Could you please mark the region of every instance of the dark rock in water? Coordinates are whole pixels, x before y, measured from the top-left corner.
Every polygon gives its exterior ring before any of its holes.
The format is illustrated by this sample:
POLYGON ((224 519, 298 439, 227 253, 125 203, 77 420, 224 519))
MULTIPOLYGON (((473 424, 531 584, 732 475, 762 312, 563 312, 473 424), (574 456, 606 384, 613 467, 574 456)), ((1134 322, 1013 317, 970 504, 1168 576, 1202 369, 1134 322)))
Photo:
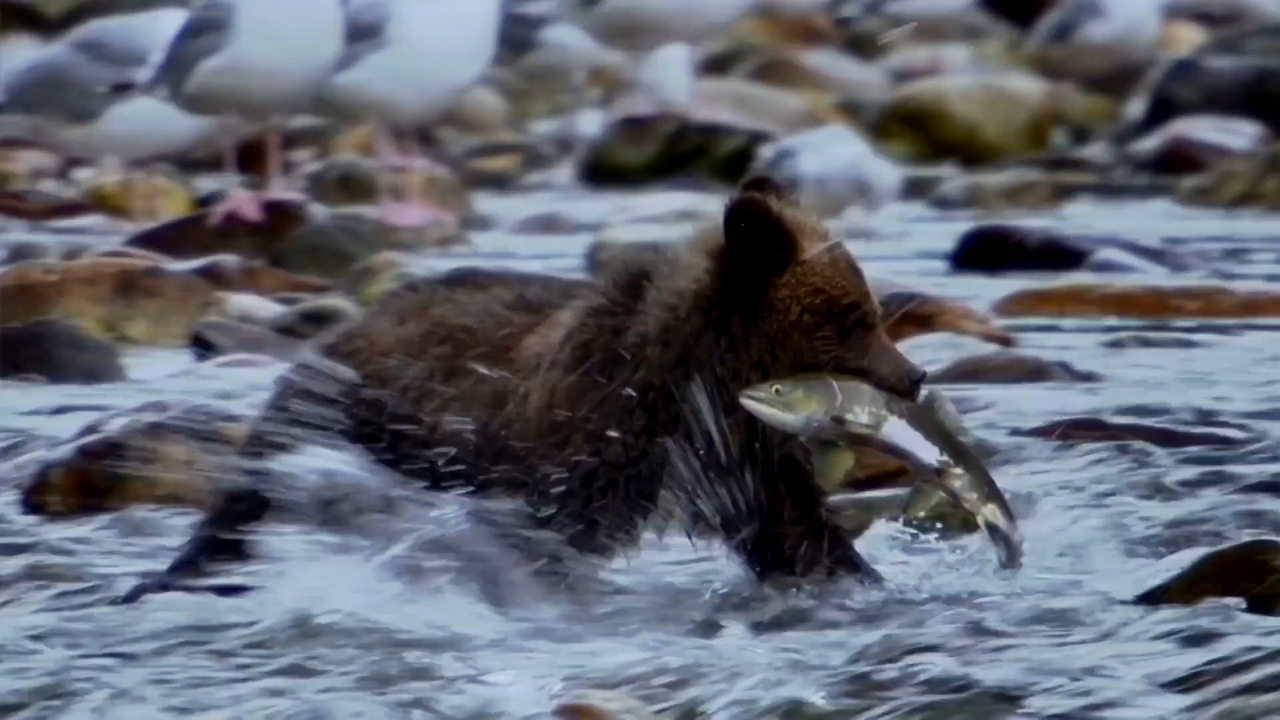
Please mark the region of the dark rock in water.
POLYGON ((1255 539, 1211 551, 1171 578, 1137 595, 1132 602, 1145 606, 1176 605, 1193 605, 1210 598, 1245 598, 1247 612, 1265 615, 1280 615, 1280 583, 1276 580, 1280 573, 1280 541, 1269 539, 1255 539))
POLYGON ((36 241, 20 241, 6 246, 4 255, 0 261, 0 265, 8 265, 26 261, 45 260, 55 259, 56 250, 47 243, 36 241))
POLYGON ((1196 114, 1208 114, 1249 118, 1260 122, 1274 133, 1280 133, 1280 107, 1272 101, 1280 92, 1280 57, 1263 58, 1213 53, 1207 47, 1198 53, 1173 59, 1156 69, 1148 80, 1149 89, 1132 100, 1132 115, 1116 136, 1118 140, 1126 142, 1152 131, 1179 117, 1196 114))
POLYGON ((732 184, 743 178, 753 161, 757 148, 772 139, 771 134, 761 130, 687 121, 673 116, 639 116, 624 118, 613 124, 588 152, 579 169, 579 176, 583 183, 600 186, 629 186, 690 177, 732 184))
POLYGON ((23 491, 21 506, 27 514, 51 516, 78 516, 142 505, 174 506, 203 509, 213 501, 221 478, 226 477, 226 460, 243 439, 247 429, 246 419, 205 405, 170 406, 166 403, 150 403, 91 423, 36 469, 23 491))
POLYGON ((1244 445, 1254 441, 1249 438, 1207 431, 1188 430, 1174 427, 1132 422, 1116 422, 1094 417, 1074 417, 1045 424, 1026 430, 1016 430, 1010 434, 1020 437, 1035 437, 1063 442, 1080 443, 1142 442, 1164 448, 1185 448, 1207 446, 1232 447, 1244 445))
POLYGON ((1112 349, 1190 349, 1204 347, 1205 343, 1183 336, 1175 335, 1125 334, 1103 341, 1100 345, 1105 348, 1112 349))
POLYGON ((1244 156, 1258 152, 1272 140, 1274 135, 1268 127, 1254 119, 1237 117, 1202 114, 1181 116, 1128 144, 1124 149, 1124 157, 1134 168, 1148 172, 1170 174, 1188 174, 1201 172, 1229 158, 1244 156))
POLYGON ((1006 272, 1066 272, 1080 270, 1100 272, 1125 272, 1138 270, 1143 264, 1153 264, 1171 271, 1189 270, 1194 266, 1171 252, 1145 246, 1135 241, 1117 237, 1066 235, 1049 229, 998 223, 974 225, 958 239, 949 259, 952 271, 996 274, 1006 272), (1132 257, 1133 263, 1096 257, 1103 250, 1114 250, 1132 257))
POLYGON ((105 383, 126 380, 116 347, 111 343, 92 336, 78 326, 56 319, 41 319, 25 323, 0 327, 0 378, 29 374, 37 375, 51 383, 105 383))
POLYGON ((260 354, 287 360, 292 358, 301 347, 302 343, 299 339, 285 336, 270 329, 220 318, 210 318, 199 321, 192 332, 189 345, 194 358, 201 362, 220 356, 244 353, 260 354))
POLYGON ((1013 384, 1051 382, 1097 382, 1103 380, 1103 376, 1097 373, 1079 369, 1064 361, 1051 361, 1028 355, 1006 351, 999 351, 959 359, 938 370, 929 372, 927 381, 931 384, 1013 384))
POLYGON ((160 253, 177 259, 190 259, 225 253, 231 253, 252 258, 267 258, 288 234, 307 223, 306 209, 296 202, 270 201, 265 204, 265 221, 258 223, 249 223, 234 217, 217 226, 209 225, 207 212, 203 211, 151 227, 126 240, 125 245, 160 253))
POLYGON ((1266 479, 1249 483, 1245 485, 1230 490, 1228 494, 1241 494, 1245 495, 1252 494, 1270 495, 1280 497, 1280 479, 1266 479))

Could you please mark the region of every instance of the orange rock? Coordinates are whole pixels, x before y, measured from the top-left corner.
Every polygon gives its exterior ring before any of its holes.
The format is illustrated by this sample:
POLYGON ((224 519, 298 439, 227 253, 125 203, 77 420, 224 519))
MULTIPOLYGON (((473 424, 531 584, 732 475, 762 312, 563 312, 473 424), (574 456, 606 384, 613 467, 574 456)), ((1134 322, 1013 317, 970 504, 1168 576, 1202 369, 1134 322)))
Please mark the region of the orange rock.
POLYGON ((986 314, 956 302, 915 291, 894 290, 879 295, 886 330, 890 338, 896 342, 912 337, 940 332, 946 332, 969 336, 1004 347, 1013 347, 1017 341, 1011 334, 995 325, 993 319, 986 314))
POLYGON ((1280 317, 1280 293, 1260 290, 1239 290, 1218 286, 1123 286, 1099 284, 1073 284, 1017 291, 999 300, 993 307, 994 314, 1004 317, 1113 317, 1151 319, 1204 318, 1261 318, 1280 317))

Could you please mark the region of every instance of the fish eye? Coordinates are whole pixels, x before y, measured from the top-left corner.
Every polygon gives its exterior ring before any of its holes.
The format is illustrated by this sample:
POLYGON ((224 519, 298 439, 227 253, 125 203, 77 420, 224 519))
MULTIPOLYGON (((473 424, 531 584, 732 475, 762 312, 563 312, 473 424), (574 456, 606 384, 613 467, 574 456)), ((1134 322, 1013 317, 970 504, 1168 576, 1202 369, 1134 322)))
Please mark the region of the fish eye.
POLYGON ((781 384, 773 384, 770 388, 770 392, 775 396, 781 396, 783 393, 783 388, 781 384))

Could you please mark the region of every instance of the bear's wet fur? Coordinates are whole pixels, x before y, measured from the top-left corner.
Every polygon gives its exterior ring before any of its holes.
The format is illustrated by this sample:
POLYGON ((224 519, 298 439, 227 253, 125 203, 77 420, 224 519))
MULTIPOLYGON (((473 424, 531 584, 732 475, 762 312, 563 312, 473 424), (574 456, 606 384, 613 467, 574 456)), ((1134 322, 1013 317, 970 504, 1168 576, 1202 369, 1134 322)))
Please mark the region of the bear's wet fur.
POLYGON ((808 451, 795 438, 767 428, 738 405, 736 392, 752 384, 803 373, 853 374, 896 396, 916 399, 925 373, 900 354, 885 333, 871 290, 853 256, 818 222, 791 206, 774 180, 753 177, 729 199, 720 225, 707 228, 652 262, 623 264, 590 280, 551 281, 546 277, 499 270, 465 269, 391 293, 357 323, 319 346, 325 364, 349 368, 357 379, 310 391, 306 360, 282 380, 260 423, 269 426, 319 408, 325 411, 305 426, 361 445, 381 462, 430 488, 523 495, 536 526, 556 530, 578 552, 606 557, 633 546, 657 507, 664 482, 688 514, 723 532, 725 541, 760 578, 868 573, 847 534, 828 516, 822 491, 813 481, 808 451), (727 460, 671 470, 671 447, 707 446, 706 430, 690 420, 688 394, 694 386, 715 411, 721 435, 734 449, 727 460), (721 493, 708 484, 731 482, 721 493))

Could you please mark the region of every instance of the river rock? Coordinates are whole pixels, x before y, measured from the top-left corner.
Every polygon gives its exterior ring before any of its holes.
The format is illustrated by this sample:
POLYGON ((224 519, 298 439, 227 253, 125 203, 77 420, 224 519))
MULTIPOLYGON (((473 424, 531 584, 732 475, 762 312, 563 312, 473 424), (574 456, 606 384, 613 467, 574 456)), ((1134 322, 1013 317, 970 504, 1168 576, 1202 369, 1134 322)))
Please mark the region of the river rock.
POLYGON ((333 295, 310 300, 289 308, 270 321, 266 326, 273 332, 288 338, 304 340, 310 339, 339 325, 358 319, 363 313, 363 308, 354 301, 344 296, 333 295))
POLYGON ((1098 284, 1068 284, 1015 291, 994 303, 993 312, 1000 317, 1042 317, 1121 318, 1152 320, 1167 320, 1187 318, 1209 318, 1228 319, 1280 317, 1280 293, 1264 290, 1239 290, 1218 286, 1146 286, 1098 284))
POLYGON ((1235 447, 1251 443, 1253 439, 1216 432, 1192 430, 1173 427, 1133 422, 1118 422, 1095 417, 1074 417, 1048 423, 1026 430, 1015 430, 1010 434, 1020 437, 1032 437, 1068 443, 1098 443, 1141 442, 1163 448, 1180 449, 1194 447, 1235 447))
POLYGON ((1138 83, 1147 69, 1157 58, 1164 32, 1163 0, 1129 0, 1122 4, 1074 0, 1060 0, 1028 30, 1022 49, 1030 55, 1037 70, 1050 79, 1070 81, 1119 97, 1127 95, 1138 83))
POLYGON ((457 160, 458 173, 465 186, 472 188, 503 189, 512 187, 529 175, 547 169, 563 158, 564 153, 551 142, 527 138, 500 138, 472 144, 460 151, 457 160))
POLYGON ((1095 372, 1079 369, 1064 361, 1051 361, 1033 356, 1007 351, 998 351, 959 359, 938 370, 929 372, 928 382, 932 384, 1014 384, 1052 382, 1097 382, 1103 380, 1103 376, 1095 372))
POLYGON ((75 323, 92 335, 105 339, 149 345, 182 346, 195 322, 214 302, 214 288, 206 281, 191 274, 131 260, 86 260, 65 262, 30 262, 7 267, 0 271, 0 324, 16 323, 45 318, 59 318, 75 323))
POLYGON ((395 251, 381 251, 366 258, 351 267, 341 283, 342 289, 367 308, 375 305, 387 292, 420 275, 410 268, 410 257, 403 253, 395 251))
POLYGON ((97 208, 77 197, 29 188, 0 191, 0 217, 9 217, 32 222, 44 222, 95 215, 99 214, 97 208))
POLYGON ((853 205, 870 213, 901 197, 905 179, 904 173, 895 162, 880 154, 861 133, 846 125, 829 124, 785 137, 766 144, 757 149, 750 173, 767 175, 782 183, 799 205, 823 219, 837 216, 853 205))
POLYGON ((899 286, 889 286, 873 281, 872 286, 881 307, 881 315, 889 337, 896 342, 919 336, 940 332, 947 332, 971 337, 1004 347, 1010 347, 1016 344, 1016 339, 1011 334, 997 326, 991 317, 961 303, 899 286))
MULTIPOLYGON (((305 193, 314 200, 332 207, 376 204, 379 200, 379 190, 382 182, 399 181, 390 176, 383 177, 384 170, 372 159, 347 154, 332 157, 317 163, 306 171, 305 193)), ((424 198, 435 207, 449 214, 456 230, 462 218, 471 212, 469 195, 457 176, 447 169, 433 164, 428 170, 412 172, 412 182, 419 183, 424 198)))
POLYGON ((154 264, 168 264, 174 259, 161 254, 137 248, 122 246, 105 246, 85 244, 71 247, 61 254, 59 260, 120 259, 139 261, 154 264))
POLYGON ((1267 126, 1254 119, 1210 114, 1194 114, 1179 117, 1126 145, 1123 150, 1123 159, 1135 168, 1150 172, 1174 174, 1188 174, 1201 172, 1230 158, 1237 158, 1256 154, 1274 140, 1274 134, 1267 126))
POLYGON ((1280 145, 1272 145, 1258 153, 1247 156, 1228 158, 1202 173, 1187 178, 1178 188, 1177 199, 1186 205, 1226 208, 1248 207, 1266 210, 1280 209, 1280 145))
POLYGON ((1030 75, 1011 73, 976 73, 926 77, 903 84, 891 95, 872 129, 885 152, 901 161, 924 162, 955 160, 974 167, 1046 150, 1057 127, 1089 133, 1113 119, 1116 111, 1112 101, 1030 75))
POLYGON ((1049 173, 1031 168, 1010 168, 988 172, 964 173, 944 180, 933 192, 927 202, 932 207, 943 210, 959 210, 978 209, 990 212, 1009 210, 1042 210, 1056 208, 1067 198, 1064 190, 1049 173))
POLYGON ((1243 598, 1246 602, 1246 612, 1273 616, 1280 613, 1277 591, 1280 587, 1274 579, 1280 575, 1280 541, 1272 539, 1253 539, 1208 552, 1174 576, 1144 591, 1133 598, 1135 604, 1145 606, 1178 605, 1194 605, 1210 598, 1243 598))
POLYGON ((621 692, 598 690, 585 690, 577 692, 558 702, 552 711, 552 715, 558 720, 658 720, 658 718, 645 704, 634 698, 621 692))
POLYGON ((117 350, 113 344, 88 334, 79 326, 55 319, 48 318, 22 323, 0 326, 0 378, 27 375, 38 376, 51 383, 86 384, 118 382, 127 379, 117 350))
POLYGON ((293 272, 268 265, 259 260, 251 260, 229 253, 185 262, 171 263, 168 267, 200 277, 221 291, 249 293, 268 295, 290 292, 307 293, 319 293, 331 290, 334 284, 328 279, 293 272))
POLYGON ((110 215, 134 221, 149 222, 161 222, 184 216, 196 210, 195 199, 191 189, 163 174, 133 172, 121 177, 97 177, 80 191, 87 202, 110 215))
POLYGON ((386 226, 381 220, 359 209, 351 209, 331 212, 328 217, 299 227, 275 245, 266 259, 270 265, 296 272, 336 280, 343 278, 357 263, 382 250, 403 250, 410 251, 453 246, 467 243, 466 236, 456 232, 432 235, 433 232, 445 232, 443 227, 431 226, 424 231, 412 228, 394 228, 386 226))
POLYGON ((1178 117, 1202 114, 1248 118, 1262 123, 1273 133, 1280 133, 1280 109, 1269 100, 1273 88, 1280 87, 1280 57, 1248 57, 1232 54, 1211 52, 1213 46, 1207 46, 1197 53, 1169 60, 1153 70, 1145 85, 1127 104, 1124 112, 1125 120, 1117 135, 1118 140, 1128 141, 1155 130, 1178 117))
POLYGON ((283 360, 292 360, 304 343, 299 339, 285 336, 265 327, 222 318, 205 318, 196 324, 190 336, 188 346, 195 361, 202 362, 223 356, 243 354, 263 355, 283 360))
POLYGON ((152 403, 93 422, 41 461, 23 490, 20 504, 25 513, 46 516, 78 516, 112 511, 139 505, 168 506, 207 510, 217 495, 220 479, 227 475, 229 457, 247 433, 247 419, 204 405, 170 406, 166 403, 152 403))
POLYGON ((254 224, 232 217, 217 226, 209 225, 207 209, 146 229, 127 239, 124 245, 143 249, 180 259, 191 259, 231 252, 249 258, 267 259, 289 234, 307 224, 308 218, 305 208, 297 203, 275 200, 265 203, 265 220, 254 224))
POLYGON ((637 185, 678 178, 695 178, 735 184, 747 171, 758 148, 773 137, 764 131, 724 124, 693 124, 675 115, 626 117, 612 123, 588 151, 579 168, 579 178, 582 182, 599 186, 620 186, 637 185))

